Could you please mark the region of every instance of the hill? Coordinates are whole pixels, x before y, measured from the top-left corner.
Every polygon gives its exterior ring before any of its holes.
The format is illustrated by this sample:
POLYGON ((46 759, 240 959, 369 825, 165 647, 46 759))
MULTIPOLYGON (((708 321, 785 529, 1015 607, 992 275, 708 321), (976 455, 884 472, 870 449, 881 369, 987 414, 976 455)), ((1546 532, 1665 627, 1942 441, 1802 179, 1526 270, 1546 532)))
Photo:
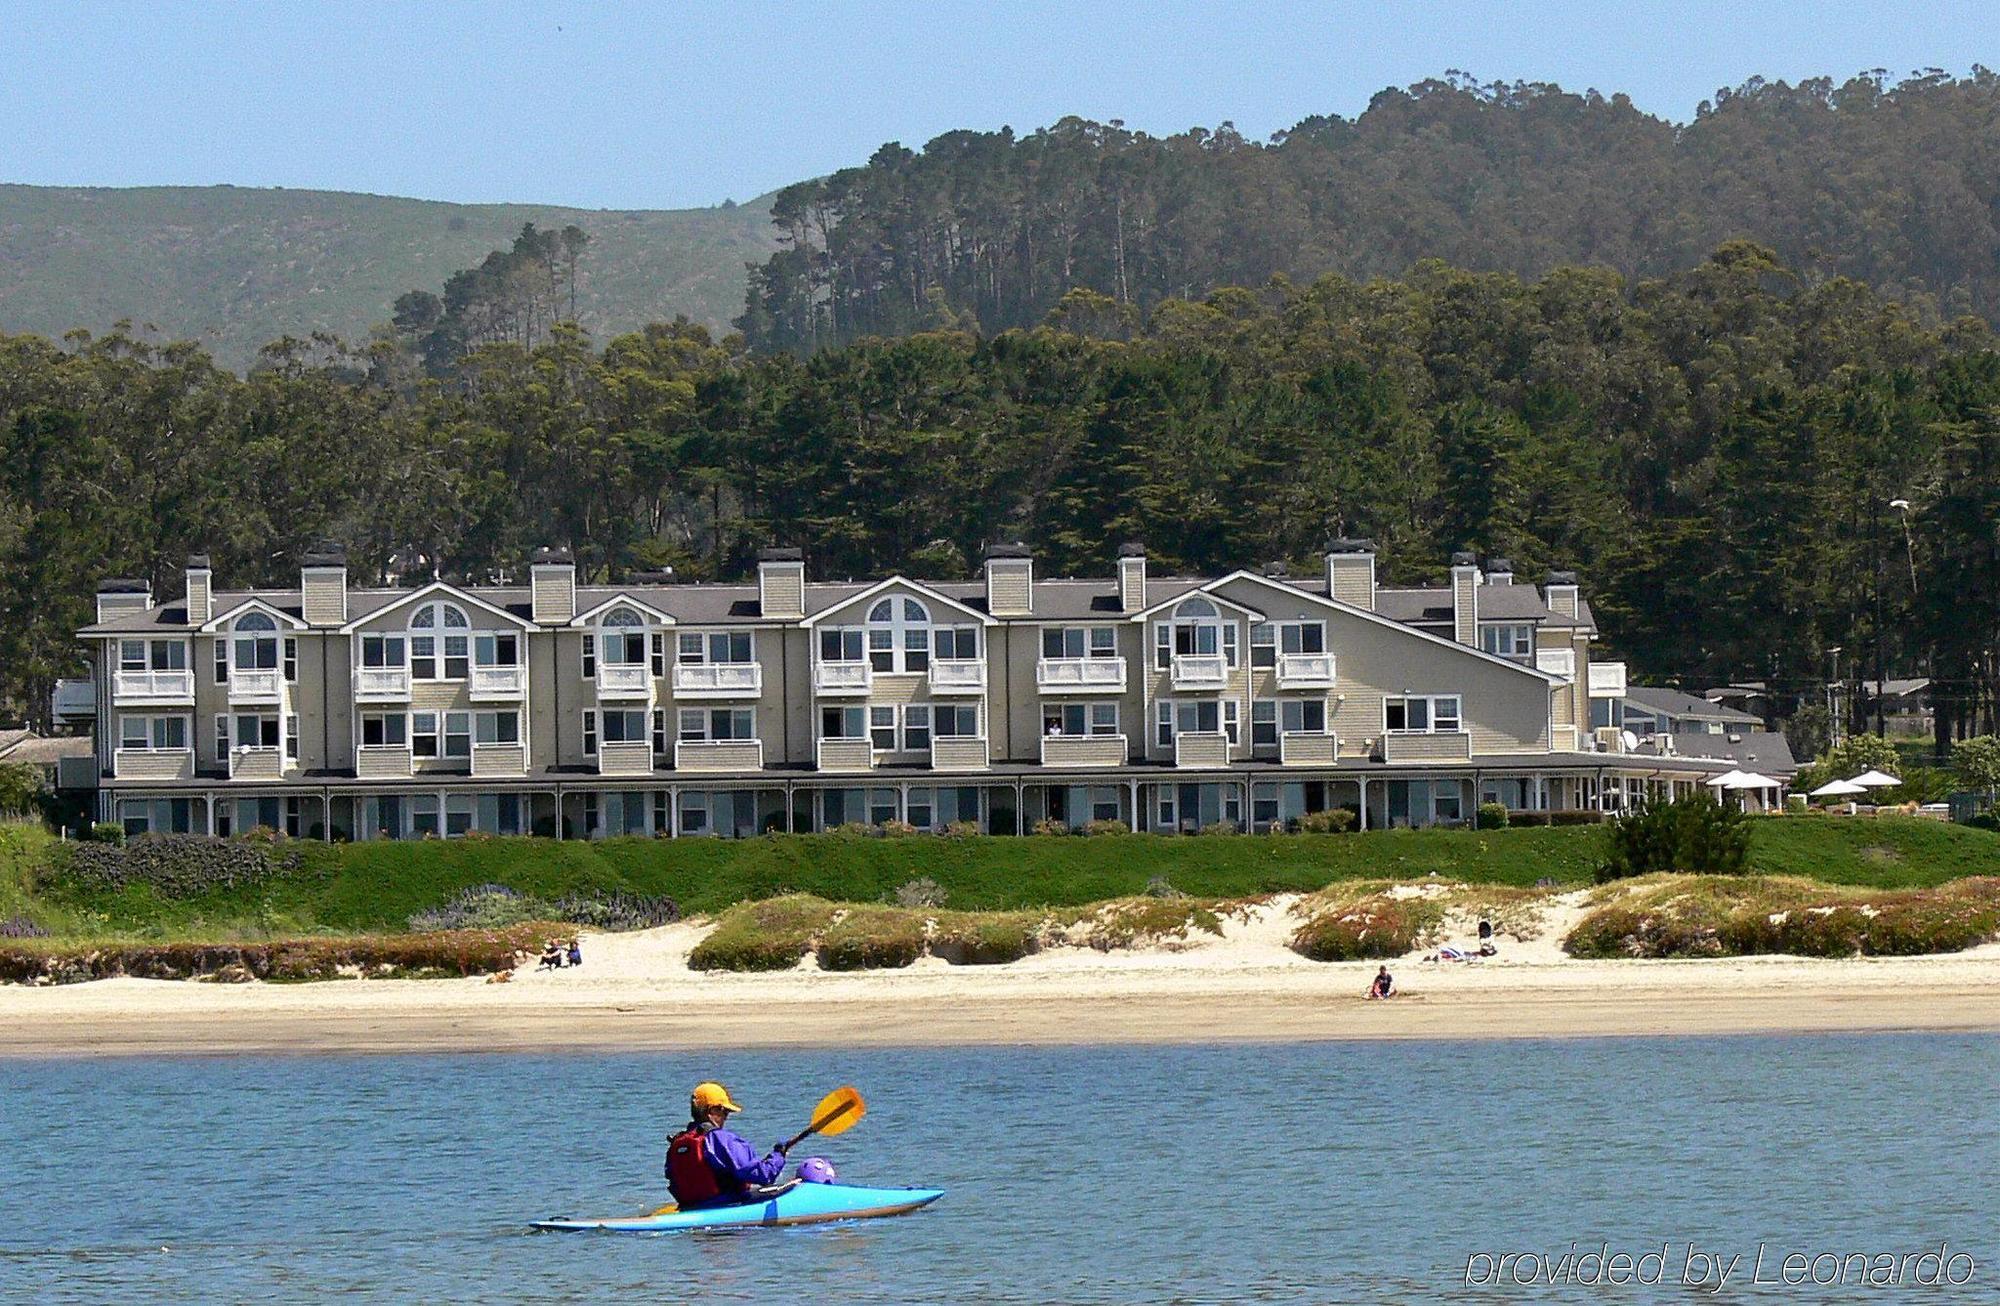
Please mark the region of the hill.
POLYGON ((510 242, 525 222, 555 228, 576 223, 592 237, 579 288, 579 318, 599 338, 679 315, 721 329, 742 309, 746 266, 773 250, 768 198, 732 207, 658 211, 597 211, 524 204, 466 205, 348 193, 231 187, 67 188, 0 185, 0 330, 57 337, 78 326, 101 332, 120 319, 155 326, 165 337, 199 339, 224 365, 241 370, 274 338, 325 331, 356 342, 387 318, 394 297, 413 288, 436 289, 449 275, 510 242))

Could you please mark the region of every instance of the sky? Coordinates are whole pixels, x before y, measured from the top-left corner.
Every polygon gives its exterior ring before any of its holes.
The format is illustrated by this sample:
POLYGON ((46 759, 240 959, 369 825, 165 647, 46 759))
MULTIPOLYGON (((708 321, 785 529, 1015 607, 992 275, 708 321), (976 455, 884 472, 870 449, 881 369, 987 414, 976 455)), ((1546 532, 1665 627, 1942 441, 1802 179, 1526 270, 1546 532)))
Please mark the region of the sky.
POLYGON ((1957 74, 2000 59, 2000 14, 1988 5, 1779 0, 1668 3, 1375 0, 1371 3, 1006 3, 587 3, 582 0, 312 0, 195 4, 166 0, 0 0, 0 182, 85 186, 228 184, 360 191, 464 202, 529 202, 618 209, 689 207, 750 198, 787 183, 863 162, 886 140, 916 148, 947 130, 1035 129, 1074 114, 1161 134, 1226 122, 1259 139, 1315 114, 1359 115, 1375 92, 1461 69, 1484 81, 1542 81, 1628 94, 1642 110, 1683 122, 1718 88, 1744 82, 1936 67, 1957 74))

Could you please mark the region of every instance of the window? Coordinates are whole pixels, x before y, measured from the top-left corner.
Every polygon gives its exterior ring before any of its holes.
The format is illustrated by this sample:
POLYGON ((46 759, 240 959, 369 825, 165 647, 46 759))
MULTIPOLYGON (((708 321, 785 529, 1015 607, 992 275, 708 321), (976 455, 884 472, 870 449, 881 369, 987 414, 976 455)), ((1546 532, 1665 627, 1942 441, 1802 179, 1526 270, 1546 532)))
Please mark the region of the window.
POLYGON ((930 748, 932 719, 931 708, 927 705, 911 704, 902 709, 903 750, 912 752, 925 751, 930 748))
POLYGON ((1440 822, 1457 822, 1463 818, 1461 793, 1457 784, 1450 784, 1433 789, 1433 819, 1440 822))
POLYGON ((361 718, 362 744, 368 747, 391 747, 404 745, 408 738, 408 719, 404 713, 364 713, 361 718))
POLYGON ((595 636, 590 633, 584 633, 581 638, 581 660, 580 673, 582 678, 586 680, 594 679, 596 674, 596 647, 595 636))
POLYGON ((896 710, 893 706, 879 705, 869 708, 871 748, 880 751, 893 751, 896 746, 896 710))
POLYGON ((682 792, 680 799, 680 832, 685 835, 699 835, 707 832, 709 828, 709 797, 705 792, 682 792))
POLYGON ((684 708, 679 711, 679 738, 683 741, 694 742, 748 740, 755 739, 754 708, 724 708, 704 709, 684 708))
POLYGON ((445 796, 445 833, 447 837, 462 836, 472 828, 474 800, 472 795, 454 793, 445 796))
POLYGON ((979 732, 977 706, 969 704, 953 705, 934 705, 935 736, 940 738, 978 737, 979 732))
POLYGON ((1517 661, 1532 662, 1534 654, 1534 625, 1529 623, 1481 625, 1479 632, 1480 647, 1485 652, 1517 661))
POLYGON ((469 676, 468 637, 464 635, 444 635, 444 680, 464 680, 469 676))
POLYGON ((1089 809, 1089 819, 1093 821, 1111 821, 1120 819, 1120 806, 1117 788, 1108 786, 1091 786, 1086 791, 1086 799, 1089 809))
POLYGON ((406 636, 401 635, 363 635, 361 642, 361 665, 365 668, 402 668, 406 664, 407 646, 406 636))
POLYGON ((228 661, 228 641, 224 638, 217 638, 214 643, 214 660, 213 667, 215 684, 219 686, 226 684, 229 678, 228 661))
POLYGON ((649 641, 641 615, 629 608, 620 607, 613 610, 601 620, 597 643, 596 656, 606 664, 626 666, 647 664, 649 660, 649 641))
POLYGON ((826 707, 822 709, 821 733, 823 738, 863 738, 866 728, 866 713, 860 705, 839 707, 826 707))
POLYGON ((475 664, 481 667, 514 667, 519 665, 519 637, 517 633, 480 633, 473 638, 475 664))
POLYGON ((879 672, 921 672, 928 669, 930 653, 930 616, 927 608, 915 599, 901 596, 883 598, 872 605, 867 618, 868 659, 873 670, 879 672))
POLYGON ((1221 656, 1228 667, 1238 666, 1237 627, 1235 621, 1223 621, 1215 605, 1203 598, 1193 596, 1176 607, 1170 620, 1155 624, 1155 667, 1168 670, 1174 657, 1221 656))
POLYGON ((440 745, 437 714, 433 712, 417 712, 412 714, 410 734, 413 757, 421 758, 436 757, 440 755, 440 745))
MULTIPOLYGON (((1258 748, 1275 748, 1278 744, 1277 703, 1273 700, 1256 700, 1251 706, 1252 746, 1258 748)), ((1256 649, 1253 634, 1253 666, 1256 649)))
POLYGON ((915 787, 907 791, 905 807, 907 823, 921 830, 935 828, 934 790, 926 787, 915 787))
POLYGON ((872 825, 881 825, 898 820, 898 795, 896 789, 876 788, 868 791, 868 822, 872 825))
MULTIPOLYGON (((1256 623, 1250 629, 1250 665, 1256 668, 1270 668, 1276 666, 1276 627, 1270 623, 1256 623)), ((1253 727, 1255 713, 1253 707, 1253 727)))
POLYGON ((1278 793, 1278 785, 1261 783, 1252 786, 1252 821, 1260 826, 1266 826, 1279 821, 1280 811, 1278 793))
POLYGON ((225 714, 217 714, 214 719, 216 756, 219 762, 226 759, 230 751, 230 718, 225 714))
POLYGON ((439 800, 436 794, 419 794, 410 799, 410 829, 414 837, 437 837, 440 832, 439 817, 439 800))
POLYGON ((1234 700, 1184 700, 1162 699, 1157 702, 1156 741, 1161 748, 1171 747, 1178 733, 1222 733, 1231 745, 1238 743, 1239 725, 1239 704, 1234 700))
POLYGON ((939 627, 934 630, 934 643, 936 655, 940 660, 974 661, 978 659, 978 628, 971 626, 939 627))
POLYGON ((819 654, 821 662, 859 662, 864 660, 864 632, 857 628, 821 628, 819 643, 819 654))
POLYGON ((650 737, 650 724, 647 711, 641 709, 603 710, 598 714, 603 741, 607 743, 635 742, 647 742, 650 737))
POLYGON ((444 716, 444 755, 449 758, 469 758, 471 749, 470 725, 469 714, 465 712, 446 712, 444 716))
POLYGON ((287 759, 297 761, 301 756, 299 716, 295 715, 286 715, 284 723, 284 754, 287 759))
POLYGON ((234 625, 236 636, 231 643, 234 668, 238 670, 277 670, 280 665, 280 644, 276 634, 276 622, 268 615, 261 612, 251 612, 238 619, 234 625))
POLYGON ((413 612, 409 623, 412 678, 424 680, 463 680, 469 673, 469 634, 451 631, 466 632, 470 626, 465 610, 452 603, 437 601, 419 605, 413 612), (434 633, 441 629, 446 632, 442 637, 442 668, 439 661, 439 635, 434 633))
POLYGON ((478 744, 514 744, 519 742, 519 713, 514 710, 479 711, 474 714, 475 739, 478 744))
POLYGON ((287 683, 298 683, 298 640, 294 637, 285 637, 283 641, 283 662, 284 678, 287 683))
POLYGON ((188 719, 180 716, 159 716, 153 717, 129 715, 120 718, 120 748, 142 750, 146 749, 175 750, 188 748, 188 719))
POLYGON ((666 725, 666 713, 664 709, 654 709, 651 714, 651 734, 652 750, 656 756, 666 754, 670 751, 666 725))
POLYGON ((1279 702, 1281 724, 1284 732, 1290 734, 1306 733, 1311 734, 1324 734, 1326 729, 1326 704, 1324 699, 1294 699, 1279 702))
POLYGON ((1454 732, 1461 729, 1461 704, 1459 695, 1393 696, 1385 700, 1385 730, 1394 733, 1454 732))
POLYGON ((665 636, 663 632, 654 632, 650 638, 650 671, 653 676, 660 677, 666 675, 665 636))
POLYGON ((237 714, 233 720, 234 746, 238 748, 277 748, 280 743, 280 719, 274 714, 237 714))
POLYGON ((420 680, 437 680, 436 641, 434 636, 420 636, 412 635, 410 639, 411 672, 413 677, 420 680))
POLYGON ((1279 654, 1320 654, 1325 652, 1325 626, 1321 621, 1292 621, 1256 624, 1251 631, 1251 666, 1256 667, 1276 667, 1279 654))
POLYGON ((120 644, 119 670, 128 671, 139 671, 147 669, 148 661, 146 642, 142 640, 122 640, 120 644))
POLYGON ((594 756, 598 753, 597 711, 585 709, 582 713, 582 753, 587 756, 594 756))
POLYGON ((1117 656, 1116 631, 1111 627, 1065 627, 1044 629, 1042 633, 1042 657, 1051 660, 1062 659, 1109 658, 1117 656))
POLYGON ((1043 734, 1053 736, 1118 735, 1118 705, 1114 702, 1085 703, 1047 702, 1042 707, 1043 734))

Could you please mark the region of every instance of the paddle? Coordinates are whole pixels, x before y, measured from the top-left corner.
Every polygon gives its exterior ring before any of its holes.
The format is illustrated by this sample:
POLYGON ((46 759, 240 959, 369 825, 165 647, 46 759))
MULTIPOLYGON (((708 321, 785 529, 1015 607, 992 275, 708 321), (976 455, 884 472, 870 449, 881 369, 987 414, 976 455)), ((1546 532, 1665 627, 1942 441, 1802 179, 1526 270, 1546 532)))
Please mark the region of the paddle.
POLYGON ((866 1113, 866 1104, 856 1089, 851 1086, 843 1086, 830 1093, 817 1104, 808 1127, 784 1143, 783 1150, 787 1151, 814 1134, 830 1137, 844 1132, 860 1121, 866 1113))

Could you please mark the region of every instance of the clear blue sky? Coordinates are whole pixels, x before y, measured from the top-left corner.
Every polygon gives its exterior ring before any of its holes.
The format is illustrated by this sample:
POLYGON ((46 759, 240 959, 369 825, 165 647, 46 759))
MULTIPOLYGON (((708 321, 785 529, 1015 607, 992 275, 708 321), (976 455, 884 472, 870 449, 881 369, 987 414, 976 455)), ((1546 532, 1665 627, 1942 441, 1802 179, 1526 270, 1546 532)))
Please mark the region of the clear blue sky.
POLYGON ((1643 110, 1683 121, 1717 88, 1760 75, 1772 79, 1939 67, 1956 74, 2000 57, 2000 20, 1990 6, 1758 0, 1685 4, 1420 2, 1167 4, 985 2, 726 4, 312 0, 190 4, 169 0, 0 2, 0 181, 74 185, 211 184, 352 190, 462 201, 525 201, 619 208, 681 207, 742 198, 862 160, 887 139, 914 147, 951 128, 1036 128, 1073 113, 1163 134, 1227 120, 1258 139, 1316 113, 1359 114, 1375 91, 1463 68, 1483 81, 1521 79, 1628 93, 1643 110))

